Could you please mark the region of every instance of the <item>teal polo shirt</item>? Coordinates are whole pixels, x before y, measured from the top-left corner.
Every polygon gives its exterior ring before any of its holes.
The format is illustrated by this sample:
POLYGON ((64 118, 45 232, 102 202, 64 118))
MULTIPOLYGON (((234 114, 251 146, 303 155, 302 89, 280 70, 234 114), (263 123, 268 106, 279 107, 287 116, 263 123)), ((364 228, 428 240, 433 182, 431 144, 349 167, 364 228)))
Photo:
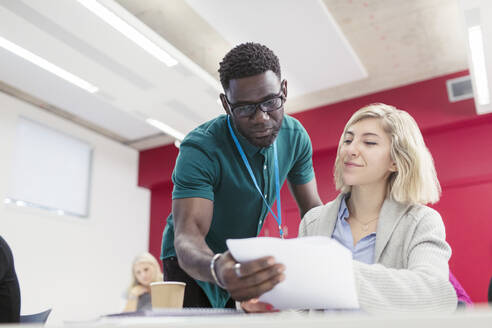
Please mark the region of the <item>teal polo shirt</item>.
MULTIPOLYGON (((172 177, 174 185, 172 199, 199 197, 213 201, 213 216, 210 229, 205 239, 207 244, 214 253, 221 253, 227 251, 226 240, 229 239, 254 237, 258 235, 263 225, 268 209, 254 185, 235 145, 227 125, 227 115, 222 115, 201 125, 188 134, 181 144, 172 177)), ((302 125, 294 118, 284 114, 283 122, 276 140, 279 166, 279 178, 282 185, 286 178, 293 184, 306 184, 314 178, 312 162, 312 147, 308 134, 302 125)), ((273 145, 263 148, 255 147, 236 131, 234 131, 248 159, 258 184, 270 207, 276 199, 273 145)), ((223 308, 230 297, 229 293, 212 283, 197 280, 198 285, 204 290, 213 307, 223 308)), ((171 213, 168 218, 163 234, 161 259, 176 256, 174 245, 174 221, 171 213)))

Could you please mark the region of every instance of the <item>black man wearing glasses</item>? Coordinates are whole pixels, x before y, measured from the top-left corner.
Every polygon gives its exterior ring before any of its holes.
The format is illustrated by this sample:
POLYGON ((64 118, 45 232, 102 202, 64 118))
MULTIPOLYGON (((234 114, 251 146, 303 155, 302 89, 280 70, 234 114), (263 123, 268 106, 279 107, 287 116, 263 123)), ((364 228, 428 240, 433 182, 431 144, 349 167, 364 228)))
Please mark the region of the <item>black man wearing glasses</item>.
POLYGON ((265 46, 255 43, 245 43, 234 48, 226 55, 220 65, 219 71, 224 94, 219 95, 227 115, 223 115, 201 125, 187 135, 181 144, 172 179, 174 183, 172 213, 169 217, 163 235, 162 255, 165 280, 186 282, 184 307, 205 307, 226 308, 235 307, 235 301, 246 301, 257 298, 283 280, 285 267, 271 256, 238 264, 227 250, 226 239, 256 237, 262 228, 266 216, 270 212, 277 222, 279 237, 283 237, 282 227, 285 222, 280 209, 280 188, 286 179, 299 208, 301 216, 314 207, 322 204, 317 190, 312 163, 312 147, 306 131, 296 119, 284 114, 283 106, 287 98, 287 80, 281 80, 280 68, 277 56, 265 46))

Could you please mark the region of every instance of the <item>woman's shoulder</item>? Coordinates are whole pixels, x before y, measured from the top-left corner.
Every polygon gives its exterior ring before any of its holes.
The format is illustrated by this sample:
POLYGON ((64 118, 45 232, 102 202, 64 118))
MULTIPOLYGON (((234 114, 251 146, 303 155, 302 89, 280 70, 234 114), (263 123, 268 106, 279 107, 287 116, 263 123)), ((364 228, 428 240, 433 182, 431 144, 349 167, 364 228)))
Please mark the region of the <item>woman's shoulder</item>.
POLYGON ((302 219, 302 222, 307 225, 310 224, 319 219, 319 218, 324 206, 327 206, 325 205, 319 205, 321 206, 317 206, 311 209, 306 213, 302 219))
POLYGON ((445 229, 444 223, 439 212, 432 208, 428 206, 419 204, 409 205, 403 216, 403 220, 399 220, 399 225, 406 226, 406 231, 415 231, 425 232, 438 231, 442 232, 446 230, 445 229))
POLYGON ((313 208, 306 213, 302 219, 302 221, 305 225, 309 225, 318 221, 325 217, 327 213, 331 213, 333 211, 338 211, 338 207, 339 207, 342 195, 339 195, 338 197, 327 203, 313 208))
POLYGON ((430 221, 428 220, 437 221, 442 221, 442 219, 438 211, 428 206, 420 204, 415 204, 408 207, 407 215, 418 223, 422 221, 423 220, 430 221))

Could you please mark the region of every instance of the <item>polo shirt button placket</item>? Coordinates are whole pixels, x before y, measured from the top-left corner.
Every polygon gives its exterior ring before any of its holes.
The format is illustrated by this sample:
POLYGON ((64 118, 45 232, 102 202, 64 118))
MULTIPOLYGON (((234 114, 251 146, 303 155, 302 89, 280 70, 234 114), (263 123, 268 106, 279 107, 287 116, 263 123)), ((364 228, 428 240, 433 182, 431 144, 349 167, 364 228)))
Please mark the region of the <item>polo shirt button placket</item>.
MULTIPOLYGON (((267 185, 266 181, 269 181, 268 177, 267 164, 264 164, 263 169, 264 170, 263 174, 265 182, 265 186, 264 195, 265 200, 267 199, 268 195, 268 191, 266 187, 267 185)), ((267 162, 267 160, 265 157, 265 162, 267 162)))

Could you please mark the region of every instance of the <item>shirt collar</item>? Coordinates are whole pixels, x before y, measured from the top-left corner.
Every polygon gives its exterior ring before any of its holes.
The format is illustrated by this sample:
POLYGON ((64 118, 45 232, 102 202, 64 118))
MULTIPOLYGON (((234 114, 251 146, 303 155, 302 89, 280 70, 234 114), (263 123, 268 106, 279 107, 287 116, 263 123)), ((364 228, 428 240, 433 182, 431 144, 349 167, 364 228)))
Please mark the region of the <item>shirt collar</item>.
MULTIPOLYGON (((349 211, 347 206, 346 199, 348 199, 350 195, 350 193, 346 193, 342 198, 339 209, 337 218, 337 222, 342 222, 346 224, 350 224, 347 221, 347 219, 350 215, 349 211)), ((376 235, 376 232, 373 232, 368 235, 376 235)))
POLYGON ((346 221, 346 220, 349 216, 349 213, 346 201, 347 196, 344 196, 341 201, 338 213, 337 220, 340 221, 343 219, 346 221))

